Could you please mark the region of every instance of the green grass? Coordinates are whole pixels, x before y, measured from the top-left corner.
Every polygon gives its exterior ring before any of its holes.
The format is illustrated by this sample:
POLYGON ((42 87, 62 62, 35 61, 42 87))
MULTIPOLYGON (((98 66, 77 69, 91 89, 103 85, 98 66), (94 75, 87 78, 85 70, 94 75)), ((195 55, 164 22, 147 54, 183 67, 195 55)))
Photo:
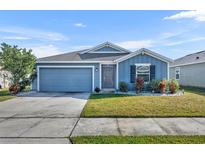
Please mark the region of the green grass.
POLYGON ((74 144, 204 144, 205 142, 205 136, 82 136, 80 137, 72 137, 71 139, 74 144))
POLYGON ((10 99, 15 98, 15 96, 10 95, 9 91, 7 90, 9 89, 0 89, 0 102, 10 99))
POLYGON ((198 117, 205 116, 205 90, 196 88, 185 88, 185 94, 182 96, 172 96, 168 97, 156 96, 130 96, 126 95, 108 94, 92 94, 89 99, 82 113, 81 112, 81 117, 193 117, 191 116, 198 117))

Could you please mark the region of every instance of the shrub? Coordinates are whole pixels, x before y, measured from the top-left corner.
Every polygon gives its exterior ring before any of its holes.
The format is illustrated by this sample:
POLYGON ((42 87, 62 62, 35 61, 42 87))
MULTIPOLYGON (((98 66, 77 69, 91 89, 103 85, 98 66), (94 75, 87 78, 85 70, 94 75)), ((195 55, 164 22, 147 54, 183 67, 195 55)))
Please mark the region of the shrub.
POLYGON ((120 82, 119 85, 119 90, 122 92, 127 92, 128 90, 128 84, 125 82, 120 82))
POLYGON ((159 89, 160 81, 161 80, 152 80, 150 83, 151 90, 155 92, 160 92, 160 87, 159 89))
POLYGON ((9 88, 9 92, 12 94, 17 94, 20 90, 20 85, 18 84, 13 84, 15 85, 11 85, 9 88))
POLYGON ((167 84, 166 80, 162 80, 159 85, 160 89, 161 92, 164 93, 166 92, 166 86, 167 84))
POLYGON ((30 79, 24 79, 23 81, 19 82, 20 90, 21 91, 25 89, 27 85, 28 87, 31 83, 30 79))
POLYGON ((31 86, 26 86, 22 91, 24 92, 28 92, 32 90, 32 87, 31 86))
POLYGON ((169 84, 169 89, 173 95, 173 93, 176 93, 179 88, 179 84, 177 80, 173 79, 172 79, 169 84))
POLYGON ((140 77, 137 77, 136 80, 136 89, 138 93, 141 92, 141 91, 144 86, 144 79, 140 77))
POLYGON ((96 87, 95 90, 96 93, 98 93, 102 90, 98 87, 96 87))

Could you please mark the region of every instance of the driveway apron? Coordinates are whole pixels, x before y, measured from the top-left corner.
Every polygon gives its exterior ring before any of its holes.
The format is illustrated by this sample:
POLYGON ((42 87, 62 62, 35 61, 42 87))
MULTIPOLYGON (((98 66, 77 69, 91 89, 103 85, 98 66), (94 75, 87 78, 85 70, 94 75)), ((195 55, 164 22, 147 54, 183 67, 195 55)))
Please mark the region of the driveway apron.
POLYGON ((68 138, 73 130, 74 127, 78 121, 81 113, 86 103, 90 93, 33 93, 24 96, 18 97, 14 99, 8 100, 0 103, 0 143, 70 143, 68 138))

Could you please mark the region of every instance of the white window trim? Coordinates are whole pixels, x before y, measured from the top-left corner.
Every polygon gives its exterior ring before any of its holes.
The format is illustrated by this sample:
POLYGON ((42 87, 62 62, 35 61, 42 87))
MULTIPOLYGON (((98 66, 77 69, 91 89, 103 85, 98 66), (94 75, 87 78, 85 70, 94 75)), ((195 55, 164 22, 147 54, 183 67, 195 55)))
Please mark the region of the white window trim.
POLYGON ((139 66, 150 66, 152 64, 148 63, 137 63, 134 65, 139 66))
POLYGON ((92 90, 94 93, 94 80, 95 82, 94 77, 94 70, 95 66, 50 66, 46 65, 48 66, 37 66, 37 91, 40 91, 40 68, 91 68, 92 70, 92 90))
POLYGON ((180 75, 181 75, 180 71, 180 67, 176 67, 175 70, 175 78, 176 80, 180 80, 180 75), (179 71, 179 79, 176 79, 176 75, 177 75, 176 71, 179 71))
MULTIPOLYGON (((135 63, 136 69, 136 78, 138 76, 137 71, 137 66, 149 66, 149 69, 151 69, 150 68, 151 64, 149 63, 137 63, 136 65, 135 63)), ((150 82, 150 70, 149 70, 149 73, 143 73, 145 74, 149 74, 149 81, 144 83, 146 83, 146 84, 150 82)))

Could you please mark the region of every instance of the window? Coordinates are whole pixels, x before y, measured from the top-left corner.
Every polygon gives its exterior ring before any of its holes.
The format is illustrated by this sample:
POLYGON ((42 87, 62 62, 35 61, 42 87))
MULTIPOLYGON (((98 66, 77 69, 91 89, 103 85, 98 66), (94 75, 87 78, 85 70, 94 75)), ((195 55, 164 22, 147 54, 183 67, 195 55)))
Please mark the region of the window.
POLYGON ((181 68, 177 67, 175 69, 175 79, 179 80, 180 78, 180 69, 181 68))
POLYGON ((136 77, 142 77, 143 78, 145 83, 148 83, 150 80, 150 64, 136 64, 136 77))

